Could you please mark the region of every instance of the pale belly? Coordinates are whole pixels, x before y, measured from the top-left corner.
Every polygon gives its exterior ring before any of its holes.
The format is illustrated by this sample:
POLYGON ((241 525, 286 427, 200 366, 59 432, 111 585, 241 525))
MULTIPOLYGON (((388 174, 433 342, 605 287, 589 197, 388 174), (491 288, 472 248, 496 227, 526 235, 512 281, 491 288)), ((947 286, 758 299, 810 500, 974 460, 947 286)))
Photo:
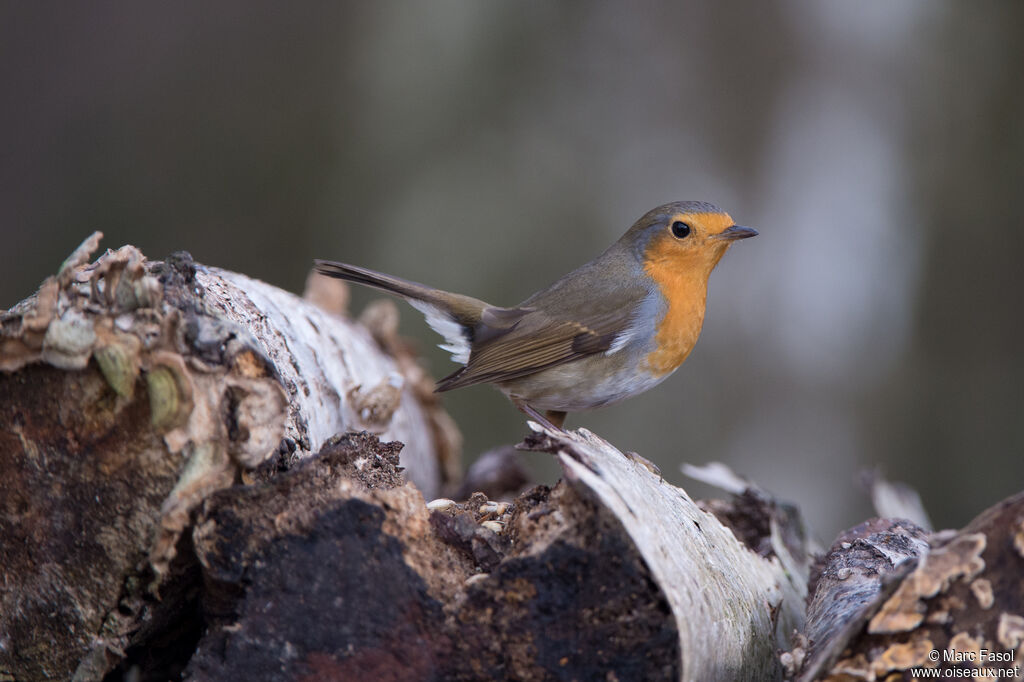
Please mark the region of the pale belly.
POLYGON ((528 376, 498 384, 499 389, 511 397, 523 400, 536 409, 575 412, 593 409, 612 404, 652 388, 669 376, 672 372, 656 376, 644 367, 643 361, 624 350, 621 357, 596 356, 582 359, 556 366, 528 376))

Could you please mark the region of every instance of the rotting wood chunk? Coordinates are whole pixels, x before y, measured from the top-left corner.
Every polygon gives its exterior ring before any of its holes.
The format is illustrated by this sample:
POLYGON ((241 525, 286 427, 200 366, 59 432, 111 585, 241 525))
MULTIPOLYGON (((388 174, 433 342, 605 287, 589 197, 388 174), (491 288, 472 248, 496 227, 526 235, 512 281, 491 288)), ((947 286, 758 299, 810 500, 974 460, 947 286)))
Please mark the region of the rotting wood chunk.
POLYGON ((187 671, 195 679, 541 680, 556 677, 587 679, 678 679, 678 636, 666 602, 617 520, 564 485, 537 488, 507 504, 476 493, 463 503, 441 499, 428 505, 414 488, 404 482, 396 465, 399 444, 382 443, 364 432, 334 439, 318 456, 265 482, 217 492, 205 503, 194 533, 196 552, 203 567, 208 628, 187 671))

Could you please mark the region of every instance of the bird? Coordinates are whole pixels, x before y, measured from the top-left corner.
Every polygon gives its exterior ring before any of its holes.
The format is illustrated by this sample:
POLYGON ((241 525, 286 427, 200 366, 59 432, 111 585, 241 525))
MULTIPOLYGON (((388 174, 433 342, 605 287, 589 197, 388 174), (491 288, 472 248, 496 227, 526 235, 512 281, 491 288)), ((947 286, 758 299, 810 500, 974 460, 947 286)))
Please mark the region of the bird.
POLYGON ((649 389, 662 382, 686 360, 696 344, 703 325, 709 275, 733 242, 758 235, 754 228, 737 225, 729 215, 711 203, 696 201, 679 201, 658 206, 642 216, 608 250, 513 307, 500 307, 469 296, 452 293, 358 266, 326 260, 313 261, 317 273, 378 289, 402 298, 425 315, 427 324, 445 339, 441 345, 461 367, 436 383, 437 393, 483 383, 495 384, 521 412, 545 426, 561 431, 567 414, 611 405, 649 389))

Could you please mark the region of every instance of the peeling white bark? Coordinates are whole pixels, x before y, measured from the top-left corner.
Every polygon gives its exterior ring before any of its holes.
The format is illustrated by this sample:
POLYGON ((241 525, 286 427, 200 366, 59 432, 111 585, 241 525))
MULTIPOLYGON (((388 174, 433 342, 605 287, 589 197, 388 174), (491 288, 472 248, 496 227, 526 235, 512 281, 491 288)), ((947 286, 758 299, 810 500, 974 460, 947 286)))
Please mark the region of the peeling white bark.
POLYGON ((279 373, 290 398, 286 433, 308 454, 317 452, 328 437, 351 430, 369 430, 385 440, 398 440, 405 444, 400 457, 408 476, 427 497, 437 496, 440 484, 439 467, 427 418, 393 359, 383 353, 365 328, 345 318, 326 312, 297 296, 246 276, 216 268, 199 266, 195 277, 206 291, 205 302, 222 315, 250 330, 279 373))
POLYGON ((778 680, 781 675, 776 651, 803 622, 806 582, 790 559, 785 567, 780 557, 789 557, 780 543, 773 543, 778 556, 767 559, 749 550, 716 517, 700 509, 683 489, 668 483, 636 456, 628 456, 584 428, 568 433, 551 432, 531 422, 531 427, 551 439, 541 449, 557 451, 568 483, 595 495, 601 504, 613 512, 635 543, 669 602, 679 633, 682 658, 682 681, 778 680))

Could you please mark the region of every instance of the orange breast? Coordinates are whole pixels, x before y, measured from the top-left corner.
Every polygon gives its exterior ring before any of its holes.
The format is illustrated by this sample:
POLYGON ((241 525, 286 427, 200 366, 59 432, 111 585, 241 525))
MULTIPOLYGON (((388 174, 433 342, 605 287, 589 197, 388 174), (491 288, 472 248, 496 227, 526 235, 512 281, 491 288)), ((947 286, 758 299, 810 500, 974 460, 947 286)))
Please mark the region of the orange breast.
POLYGON ((666 313, 658 325, 655 336, 656 348, 646 356, 646 364, 652 373, 659 376, 672 372, 680 366, 694 348, 701 331, 704 316, 709 268, 698 258, 690 259, 678 253, 669 240, 655 238, 646 253, 645 270, 658 286, 667 304, 666 313))

